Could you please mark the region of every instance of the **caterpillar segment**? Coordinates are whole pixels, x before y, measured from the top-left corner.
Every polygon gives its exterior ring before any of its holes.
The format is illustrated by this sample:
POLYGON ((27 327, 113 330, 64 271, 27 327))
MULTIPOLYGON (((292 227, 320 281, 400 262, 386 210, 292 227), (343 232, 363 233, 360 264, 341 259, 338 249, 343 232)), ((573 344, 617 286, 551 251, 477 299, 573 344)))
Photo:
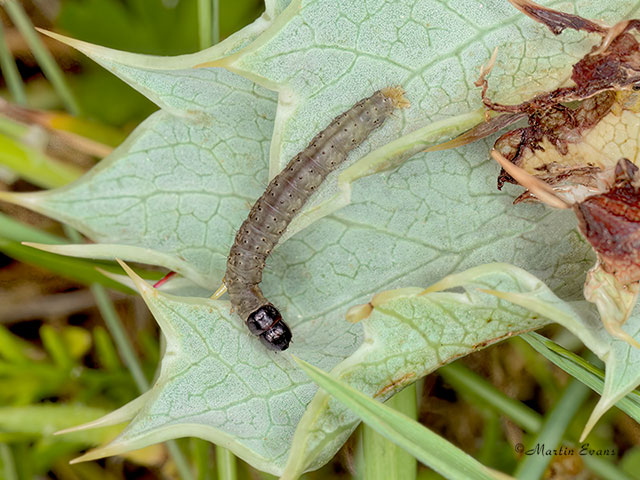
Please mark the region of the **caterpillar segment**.
POLYGON ((288 349, 292 336, 291 331, 284 321, 279 311, 262 293, 260 285, 266 260, 295 216, 325 179, 327 175, 345 161, 349 153, 361 144, 374 130, 380 127, 396 108, 407 108, 409 104, 401 87, 387 87, 360 101, 348 110, 338 116, 323 130, 314 137, 307 147, 290 160, 286 167, 269 184, 264 193, 255 203, 238 231, 228 257, 225 281, 232 308, 245 321, 250 332, 258 337, 267 348, 276 351, 282 351, 288 349))

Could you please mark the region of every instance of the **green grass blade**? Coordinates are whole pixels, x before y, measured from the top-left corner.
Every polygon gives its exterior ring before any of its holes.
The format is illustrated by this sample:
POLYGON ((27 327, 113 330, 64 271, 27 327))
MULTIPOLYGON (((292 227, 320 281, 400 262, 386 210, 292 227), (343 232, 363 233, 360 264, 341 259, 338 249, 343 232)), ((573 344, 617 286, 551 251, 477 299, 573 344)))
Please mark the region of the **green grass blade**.
MULTIPOLYGON (((363 438, 365 478, 369 480, 411 480, 416 478, 417 472, 417 462, 415 458, 396 444, 386 438, 371 427, 365 424, 363 430, 363 438)), ((386 405, 414 420, 417 418, 416 388, 414 383, 395 395, 387 401, 386 405)))
POLYGON ((552 370, 550 369, 547 359, 540 355, 533 349, 522 339, 518 336, 510 340, 510 344, 517 352, 527 366, 527 371, 535 380, 549 397, 550 400, 555 402, 561 393, 561 389, 557 382, 552 370))
MULTIPOLYGON (((604 372, 591 364, 582 358, 565 349, 548 339, 538 334, 531 332, 520 336, 533 348, 550 361, 587 386, 601 395, 604 388, 604 372)), ((640 391, 634 390, 618 401, 615 405, 637 421, 640 422, 640 391)))
POLYGON ((212 0, 213 6, 213 19, 212 25, 213 23, 212 41, 214 45, 220 42, 220 32, 219 9, 219 0, 212 0))
POLYGON ((197 438, 191 438, 191 456, 197 473, 196 478, 198 480, 213 480, 215 476, 211 467, 212 461, 212 444, 207 441, 197 438))
POLYGON ((40 336, 43 343, 43 346, 57 367, 63 370, 69 370, 73 365, 74 361, 64 340, 58 331, 53 326, 45 324, 40 329, 40 336))
POLYGON ((99 122, 80 117, 76 117, 63 112, 42 112, 40 116, 40 124, 54 131, 71 134, 86 141, 98 143, 103 147, 90 152, 85 146, 85 151, 99 157, 105 157, 115 147, 121 144, 126 139, 127 135, 123 130, 99 122))
POLYGON ((11 332, 4 326, 0 325, 0 359, 4 359, 14 364, 26 364, 30 361, 28 352, 31 347, 29 343, 11 332))
POLYGON ((5 214, 0 213, 0 234, 4 239, 16 242, 31 242, 51 244, 63 244, 68 243, 66 238, 46 232, 22 223, 5 214))
POLYGON ((164 442, 170 455, 174 461, 177 469, 182 480, 195 480, 191 467, 185 456, 182 452, 178 444, 175 440, 171 440, 164 442))
MULTIPOLYGON (((69 242, 62 237, 45 232, 17 221, 6 215, 0 213, 0 251, 17 260, 49 270, 62 276, 89 285, 93 283, 98 283, 107 287, 116 289, 125 293, 135 293, 131 289, 105 276, 96 270, 97 267, 113 273, 122 273, 121 267, 113 262, 84 260, 84 259, 53 254, 22 245, 21 242, 32 242, 48 244, 63 244, 69 242)), ((137 272, 145 278, 152 279, 161 279, 161 273, 153 271, 143 271, 137 268, 137 272)))
MULTIPOLYGON (((540 431, 530 446, 525 447, 534 448, 538 445, 544 445, 544 448, 555 449, 561 443, 568 425, 588 396, 590 392, 588 388, 577 380, 573 379, 566 388, 560 399, 546 417, 540 431)), ((535 480, 540 479, 553 456, 547 455, 525 455, 516 470, 515 475, 519 480, 535 480)))
POLYGON ((102 326, 96 326, 93 331, 95 349, 96 351, 97 361, 101 368, 107 371, 117 371, 122 365, 116 349, 109 334, 107 332, 102 326))
POLYGON ((108 264, 95 263, 75 258, 66 257, 41 251, 4 238, 0 235, 0 251, 10 257, 28 264, 43 268, 55 273, 63 277, 88 285, 98 283, 107 287, 115 289, 124 293, 134 293, 131 289, 103 275, 95 269, 98 266, 110 271, 119 272, 115 266, 108 264))
POLYGON ((0 23, 0 66, 2 70, 2 73, 8 88, 15 102, 21 105, 26 105, 27 101, 22 80, 14 59, 7 44, 4 29, 1 21, 0 23))
POLYGON ((370 398, 351 387, 334 379, 325 372, 301 360, 294 357, 299 366, 321 387, 343 403, 371 427, 406 450, 423 463, 447 478, 457 480, 496 479, 487 468, 465 453, 425 427, 402 414, 370 398))
POLYGON ((0 443, 0 458, 2 465, 2 471, 3 473, 2 478, 6 480, 18 480, 18 477, 13 456, 13 454, 9 445, 5 443, 0 443))
POLYGON ((15 0, 4 0, 5 9, 13 22, 24 38, 45 75, 49 80, 60 97, 68 111, 75 115, 79 114, 79 107, 72 93, 65 80, 64 75, 51 54, 47 49, 36 32, 29 18, 19 2, 15 0))
POLYGON ((96 266, 114 272, 121 273, 121 267, 105 262, 94 262, 87 260, 57 255, 35 249, 21 244, 22 241, 52 244, 59 244, 66 243, 64 238, 37 229, 21 223, 6 215, 0 213, 0 251, 17 260, 33 265, 47 269, 64 277, 78 281, 85 284, 99 283, 126 293, 134 293, 131 289, 106 277, 96 270, 96 266))
POLYGON ((149 384, 146 378, 125 331, 112 303, 103 287, 95 284, 91 286, 91 290, 96 300, 97 306, 114 341, 125 364, 132 375, 137 386, 141 393, 148 390, 149 384))
POLYGON ((31 127, 28 125, 19 121, 13 119, 8 116, 0 114, 0 133, 18 139, 24 138, 25 136, 29 134, 31 127))
MULTIPOLYGON (((543 425, 543 419, 541 415, 520 402, 510 398, 500 391, 486 380, 465 367, 459 361, 440 368, 438 372, 442 375, 444 379, 460 393, 479 400, 483 405, 496 413, 505 415, 521 427, 532 433, 537 433, 543 425)), ((585 456, 583 459, 588 468, 604 480, 631 480, 628 476, 608 459, 594 456, 585 456)), ((576 443, 576 439, 568 438, 571 442, 576 443)))
POLYGON ((198 0, 198 21, 199 45, 201 50, 210 47, 213 43, 213 9, 212 0, 198 0))
POLYGON ((482 444, 475 457, 485 465, 493 467, 497 457, 503 456, 500 443, 503 437, 502 425, 500 416, 492 411, 488 410, 483 412, 484 420, 482 439, 482 444))
POLYGON ((215 448, 218 480, 237 480, 237 464, 235 456, 227 449, 218 445, 215 448))
POLYGON ((21 177, 38 186, 46 188, 53 188, 65 185, 79 178, 85 172, 77 167, 52 158, 35 148, 28 146, 16 139, 0 134, 0 164, 4 165, 14 171, 21 177))
POLYGON ((539 414, 522 403, 507 396, 485 380, 467 368, 461 362, 455 362, 442 367, 437 371, 441 376, 459 392, 481 400, 497 412, 505 415, 529 432, 537 432, 541 427, 541 418, 539 414))

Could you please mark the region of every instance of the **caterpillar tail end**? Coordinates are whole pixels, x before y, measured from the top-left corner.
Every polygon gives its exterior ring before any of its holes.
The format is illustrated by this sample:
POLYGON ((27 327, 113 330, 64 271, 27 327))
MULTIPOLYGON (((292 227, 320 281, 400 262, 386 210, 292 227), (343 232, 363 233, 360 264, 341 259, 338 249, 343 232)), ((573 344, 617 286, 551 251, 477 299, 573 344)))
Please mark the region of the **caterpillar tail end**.
POLYGON ((407 108, 411 105, 409 101, 405 96, 405 90, 400 86, 392 86, 381 89, 381 93, 392 101, 395 108, 400 108, 402 109, 407 108))
POLYGON ((292 334, 289 328, 284 322, 280 313, 272 304, 267 304, 262 306, 248 316, 246 323, 248 328, 252 334, 259 336, 260 341, 269 349, 275 351, 283 351, 288 348, 292 338, 292 334))

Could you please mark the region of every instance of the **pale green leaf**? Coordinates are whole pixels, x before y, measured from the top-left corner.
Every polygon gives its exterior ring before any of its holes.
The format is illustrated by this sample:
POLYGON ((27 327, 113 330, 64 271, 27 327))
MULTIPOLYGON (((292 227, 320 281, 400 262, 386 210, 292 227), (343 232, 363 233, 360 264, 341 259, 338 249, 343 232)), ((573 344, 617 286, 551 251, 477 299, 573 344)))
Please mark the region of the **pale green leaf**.
MULTIPOLYGON (((295 341, 287 352, 276 353, 266 350, 229 311, 229 302, 200 298, 177 297, 159 292, 128 270, 167 338, 167 345, 160 372, 153 388, 145 394, 144 402, 137 399, 119 413, 88 426, 107 425, 135 415, 121 435, 110 444, 85 454, 79 461, 117 454, 171 438, 186 436, 198 436, 224 446, 259 469, 276 474, 284 474, 292 478, 306 470, 318 468, 331 458, 357 425, 359 419, 342 404, 321 393, 291 359, 291 353, 321 367, 369 396, 385 399, 409 383, 452 360, 500 340, 506 336, 541 326, 545 321, 532 317, 527 311, 473 290, 463 293, 436 292, 424 295, 416 288, 387 292, 374 298, 375 309, 363 323, 366 338, 361 342, 361 324, 351 325, 339 317, 299 324, 295 341), (346 361, 343 352, 356 350, 346 361)), ((506 273, 497 270, 484 275, 482 282, 487 287, 512 291, 527 291, 541 282, 515 269, 506 273)))
MULTIPOLYGON (((67 40, 156 101, 165 110, 151 117, 112 155, 85 178, 70 187, 42 194, 30 194, 14 200, 69 223, 95 240, 152 249, 176 257, 173 261, 158 258, 154 261, 182 273, 200 285, 215 289, 220 284, 231 239, 251 204, 263 190, 268 180, 265 159, 269 151, 277 153, 281 142, 276 124, 274 143, 268 143, 273 132, 276 106, 274 94, 220 68, 194 70, 186 67, 228 51, 220 46, 192 55, 166 59, 124 53, 67 40)), ((274 274, 282 287, 271 291, 291 305, 293 316, 326 311, 376 290, 434 279, 458 269, 490 261, 509 261, 532 271, 569 296, 577 294, 582 274, 591 261, 589 249, 575 232, 566 212, 552 213, 539 206, 510 206, 510 195, 500 195, 494 188, 496 167, 487 158, 485 145, 477 144, 457 151, 418 155, 391 174, 374 176, 360 180, 345 198, 335 198, 335 181, 330 179, 309 208, 325 203, 312 220, 348 203, 347 207, 321 222, 300 221, 293 231, 312 223, 312 229, 294 237, 272 260, 274 274), (297 298, 303 288, 309 297, 321 298, 323 305, 297 298), (300 273, 315 280, 305 288, 298 280, 300 273), (310 305, 311 309, 299 311, 296 304, 310 305), (373 242, 375 249, 355 249, 373 242), (550 256, 546 247, 556 245, 550 256)), ((400 77, 385 79, 395 69, 378 68, 378 84, 402 83, 414 105, 396 116, 356 153, 355 157, 390 139, 402 131, 438 120, 423 132, 433 140, 479 121, 479 115, 462 113, 465 109, 478 106, 479 91, 467 88, 481 59, 475 54, 478 63, 466 73, 458 96, 470 99, 433 114, 434 104, 420 100, 421 96, 450 84, 444 76, 431 86, 422 81, 406 82, 400 77)), ((280 97, 278 123, 288 119, 318 129, 354 101, 371 93, 373 76, 363 80, 356 71, 348 71, 343 80, 360 83, 358 88, 347 87, 332 99, 326 98, 312 122, 280 97)), ((373 165, 358 163, 346 182, 376 170, 380 163, 393 158, 401 147, 374 157, 373 165)), ((488 38, 506 38, 516 30, 509 22, 502 25, 485 19, 488 38)), ((483 9, 511 22, 517 18, 506 5, 488 4, 483 9)), ((542 29, 529 26, 522 29, 533 38, 549 38, 549 42, 560 42, 542 29)), ((258 40, 296 20, 287 20, 288 10, 258 40)), ((433 63, 421 54, 430 71, 448 72, 447 61, 433 63)), ((426 3, 416 2, 415 15, 421 18, 432 10, 426 3)), ((478 51, 452 32, 459 50, 478 51)), ((535 71, 528 85, 550 78, 547 72, 535 71)), ((133 258, 120 249, 109 247, 110 257, 133 258)), ((358 5, 344 3, 345 13, 327 9, 342 18, 358 5)), ((385 17, 375 16, 375 22, 386 25, 385 17)), ((403 157, 412 154, 415 146, 402 153, 403 157)), ((533 52, 527 64, 537 63, 533 52)), ((364 52, 363 63, 373 54, 364 52)), ((334 49, 321 49, 328 56, 334 49)), ((574 40, 567 43, 580 49, 574 40)))
MULTIPOLYGON (((488 61, 494 48, 499 47, 498 63, 492 72, 490 93, 498 100, 511 102, 557 86, 569 77, 571 65, 588 51, 593 41, 581 33, 567 30, 559 37, 551 35, 546 28, 524 16, 505 0, 490 0, 480 4, 468 1, 445 2, 422 0, 407 0, 392 3, 333 0, 294 0, 282 14, 288 21, 276 22, 252 44, 235 55, 216 62, 281 93, 289 114, 279 116, 275 127, 277 143, 274 147, 281 166, 333 117, 358 100, 362 93, 395 84, 402 84, 415 108, 409 110, 372 143, 378 145, 433 121, 469 112, 481 106, 478 90, 472 85, 478 76, 480 66, 488 61)), ((605 3, 579 3, 574 11, 588 18, 614 22, 627 17, 635 10, 629 2, 610 1, 605 3)))

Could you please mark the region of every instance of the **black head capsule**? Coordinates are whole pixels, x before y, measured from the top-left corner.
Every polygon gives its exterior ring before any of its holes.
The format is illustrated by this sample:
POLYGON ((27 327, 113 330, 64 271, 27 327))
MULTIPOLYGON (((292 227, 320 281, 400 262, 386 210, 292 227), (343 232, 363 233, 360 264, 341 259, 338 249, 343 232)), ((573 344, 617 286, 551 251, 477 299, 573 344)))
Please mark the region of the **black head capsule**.
POLYGON ((285 351, 289 346, 292 336, 291 332, 287 325, 281 320, 280 320, 271 328, 258 337, 264 345, 271 350, 278 351, 285 351))
POLYGON ((292 337, 291 331, 282 319, 281 315, 277 309, 271 304, 265 304, 249 315, 246 323, 248 328, 252 334, 259 336, 261 341, 271 350, 280 351, 287 349, 292 337))
POLYGON ((260 335, 270 329, 274 324, 282 319, 282 318, 278 310, 272 304, 265 304, 249 315, 246 322, 248 328, 253 335, 260 335))

